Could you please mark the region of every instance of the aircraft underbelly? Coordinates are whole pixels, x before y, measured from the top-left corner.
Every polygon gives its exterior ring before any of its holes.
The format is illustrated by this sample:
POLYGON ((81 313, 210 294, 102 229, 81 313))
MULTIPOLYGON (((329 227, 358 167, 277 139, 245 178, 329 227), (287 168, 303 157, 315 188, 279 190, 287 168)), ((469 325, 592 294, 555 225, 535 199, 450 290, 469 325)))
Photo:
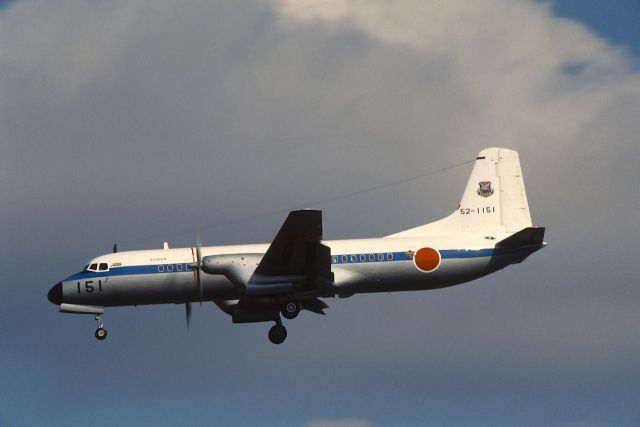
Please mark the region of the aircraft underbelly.
MULTIPOLYGON (((336 288, 339 294, 386 292, 422 290, 436 289, 464 283, 479 278, 496 270, 496 259, 488 256, 463 259, 451 259, 443 260, 436 270, 428 273, 418 270, 412 261, 397 262, 390 265, 365 265, 350 267, 343 267, 344 271, 336 271, 336 288)), ((499 269, 509 264, 509 260, 501 260, 499 269)))

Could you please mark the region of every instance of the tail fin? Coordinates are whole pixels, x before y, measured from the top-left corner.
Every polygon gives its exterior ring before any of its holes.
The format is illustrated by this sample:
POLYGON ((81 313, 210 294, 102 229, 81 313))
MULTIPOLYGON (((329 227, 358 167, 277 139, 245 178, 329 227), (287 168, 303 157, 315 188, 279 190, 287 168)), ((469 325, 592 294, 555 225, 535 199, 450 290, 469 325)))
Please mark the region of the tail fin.
POLYGON ((481 232, 501 234, 508 233, 514 233, 532 225, 518 153, 515 151, 503 148, 488 148, 481 151, 478 155, 458 209, 449 216, 439 221, 395 234, 388 237, 411 237, 444 232, 481 232))

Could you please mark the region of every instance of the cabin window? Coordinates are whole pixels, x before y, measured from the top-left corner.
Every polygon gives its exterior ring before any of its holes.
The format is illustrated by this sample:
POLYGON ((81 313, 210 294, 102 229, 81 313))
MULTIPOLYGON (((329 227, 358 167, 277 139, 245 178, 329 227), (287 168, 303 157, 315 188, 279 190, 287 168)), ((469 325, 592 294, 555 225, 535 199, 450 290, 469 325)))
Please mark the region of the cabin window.
POLYGON ((384 261, 384 254, 378 254, 378 261, 384 261))
POLYGON ((391 261, 389 260, 393 260, 393 255, 392 253, 388 253, 386 254, 387 260, 391 261))
POLYGON ((176 266, 176 270, 178 271, 182 271, 183 266, 181 265, 183 264, 177 264, 176 266))
POLYGON ((173 270, 173 265, 167 265, 167 270, 168 272, 172 272, 173 270))
POLYGON ((361 262, 365 262, 366 260, 366 255, 362 254, 360 256, 360 260, 361 262))
POLYGON ((345 255, 344 254, 341 258, 342 263, 346 263, 348 260, 347 256, 345 255))
POLYGON ((162 272, 160 273, 164 272, 164 266, 162 265, 158 265, 158 272, 162 272))
POLYGON ((99 271, 106 271, 110 268, 108 268, 108 264, 106 263, 100 263, 99 266, 99 271))
POLYGON ((337 264, 338 262, 338 258, 337 256, 333 256, 332 258, 332 262, 333 264, 337 264))
POLYGON ((353 263, 357 262, 357 257, 354 255, 352 255, 350 256, 351 262, 355 262, 353 263))
POLYGON ((375 261, 375 255, 373 254, 369 254, 369 261, 375 261))

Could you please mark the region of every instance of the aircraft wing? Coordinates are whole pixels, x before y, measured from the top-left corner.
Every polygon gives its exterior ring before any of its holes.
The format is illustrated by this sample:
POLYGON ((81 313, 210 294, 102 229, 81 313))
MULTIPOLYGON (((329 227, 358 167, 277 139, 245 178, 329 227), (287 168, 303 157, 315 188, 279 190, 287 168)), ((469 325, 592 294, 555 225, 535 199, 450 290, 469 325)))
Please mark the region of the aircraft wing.
POLYGON ((266 252, 247 284, 247 290, 248 294, 261 295, 281 292, 300 291, 306 291, 326 287, 330 287, 333 283, 333 274, 331 270, 331 258, 330 249, 321 243, 322 237, 322 210, 297 210, 290 213, 266 252))

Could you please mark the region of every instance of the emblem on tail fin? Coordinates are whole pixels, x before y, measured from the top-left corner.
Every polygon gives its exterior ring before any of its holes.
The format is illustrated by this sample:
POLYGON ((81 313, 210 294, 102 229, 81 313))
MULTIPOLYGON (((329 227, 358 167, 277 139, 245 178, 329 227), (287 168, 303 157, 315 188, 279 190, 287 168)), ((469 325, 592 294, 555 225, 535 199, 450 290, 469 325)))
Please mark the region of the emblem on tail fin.
POLYGON ((479 182, 479 187, 477 191, 477 194, 481 196, 486 198, 494 194, 494 190, 492 187, 492 183, 489 181, 483 181, 479 182))

